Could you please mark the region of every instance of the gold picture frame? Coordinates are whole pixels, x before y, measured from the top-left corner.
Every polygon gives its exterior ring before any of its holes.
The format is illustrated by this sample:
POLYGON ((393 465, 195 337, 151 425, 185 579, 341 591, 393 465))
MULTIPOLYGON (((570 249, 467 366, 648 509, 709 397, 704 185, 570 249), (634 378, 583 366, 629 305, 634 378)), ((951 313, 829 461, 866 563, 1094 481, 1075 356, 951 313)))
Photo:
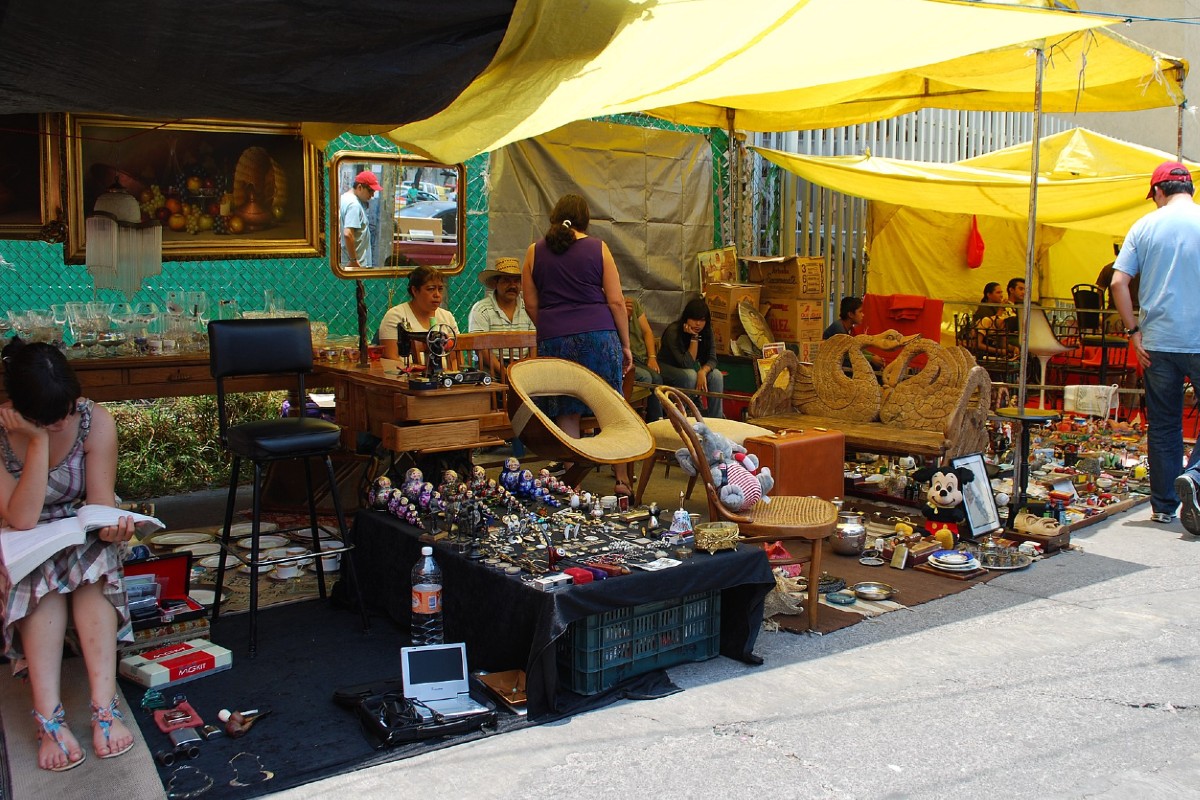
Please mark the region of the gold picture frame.
POLYGON ((465 195, 457 190, 466 185, 465 167, 461 164, 446 165, 413 155, 354 151, 342 151, 328 155, 329 196, 328 247, 331 270, 339 277, 349 279, 402 277, 418 266, 430 266, 450 275, 463 271, 466 251, 465 195), (343 235, 340 216, 342 202, 354 202, 355 178, 364 172, 374 174, 380 190, 358 196, 357 201, 364 204, 369 228, 372 232, 371 245, 358 267, 351 265, 350 253, 342 253, 343 235))
POLYGON ((320 151, 301 138, 298 123, 286 123, 189 119, 159 121, 112 116, 67 114, 64 122, 68 143, 65 168, 68 200, 67 263, 83 263, 86 255, 86 219, 100 193, 116 183, 139 199, 145 220, 151 215, 163 222, 163 260, 225 260, 243 258, 319 257, 324 255, 321 184, 322 162, 320 151))
POLYGON ((49 114, 0 115, 0 239, 41 239, 49 235, 44 231, 46 224, 62 218, 62 156, 61 115, 49 114))

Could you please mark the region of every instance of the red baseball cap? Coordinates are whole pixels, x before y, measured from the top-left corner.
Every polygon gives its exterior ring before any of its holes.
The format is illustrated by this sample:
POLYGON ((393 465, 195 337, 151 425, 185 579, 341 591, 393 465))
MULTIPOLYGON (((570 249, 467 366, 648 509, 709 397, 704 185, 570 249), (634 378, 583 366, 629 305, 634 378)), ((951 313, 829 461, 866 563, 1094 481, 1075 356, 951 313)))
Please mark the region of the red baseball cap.
POLYGON ((1155 186, 1162 182, 1177 181, 1192 183, 1191 173, 1184 164, 1174 161, 1161 163, 1155 170, 1153 174, 1147 199, 1152 199, 1155 186))
POLYGON ((355 183, 365 185, 371 188, 375 192, 380 191, 381 187, 375 174, 370 169, 359 173, 355 178, 355 183))

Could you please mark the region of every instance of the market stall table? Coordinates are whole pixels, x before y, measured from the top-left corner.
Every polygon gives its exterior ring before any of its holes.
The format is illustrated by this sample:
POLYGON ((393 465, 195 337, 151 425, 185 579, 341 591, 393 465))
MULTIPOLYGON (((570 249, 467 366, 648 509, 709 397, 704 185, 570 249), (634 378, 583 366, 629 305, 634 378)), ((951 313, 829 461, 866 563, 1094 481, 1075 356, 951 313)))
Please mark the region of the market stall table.
MULTIPOLYGON (((761 663, 752 652, 762 620, 764 598, 776 583, 764 551, 744 545, 733 551, 694 554, 679 566, 656 572, 639 572, 551 592, 542 591, 441 546, 435 546, 435 556, 444 573, 445 640, 467 643, 470 669, 494 671, 525 667, 529 714, 535 717, 557 711, 564 700, 559 682, 555 642, 573 622, 603 612, 715 590, 721 591, 720 653, 748 663, 761 663)), ((410 570, 419 558, 419 530, 382 511, 363 510, 354 518, 355 548, 353 552, 366 604, 382 610, 399 625, 407 626, 410 619, 410 570)))

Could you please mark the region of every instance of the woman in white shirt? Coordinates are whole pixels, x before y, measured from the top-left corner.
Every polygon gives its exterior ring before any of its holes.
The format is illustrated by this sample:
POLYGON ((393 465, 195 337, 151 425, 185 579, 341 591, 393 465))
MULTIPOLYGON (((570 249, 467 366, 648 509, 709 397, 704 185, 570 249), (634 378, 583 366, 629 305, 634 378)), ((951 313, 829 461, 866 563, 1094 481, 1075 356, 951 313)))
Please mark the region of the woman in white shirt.
MULTIPOLYGON (((410 333, 423 334, 435 325, 446 325, 457 335, 459 331, 457 323, 452 313, 443 306, 446 296, 445 276, 435 269, 427 266, 420 266, 410 273, 408 285, 409 301, 393 307, 385 313, 379 329, 379 340, 384 349, 384 358, 399 359, 398 326, 403 325, 410 333)), ((413 354, 423 353, 425 349, 424 335, 413 337, 413 354)))

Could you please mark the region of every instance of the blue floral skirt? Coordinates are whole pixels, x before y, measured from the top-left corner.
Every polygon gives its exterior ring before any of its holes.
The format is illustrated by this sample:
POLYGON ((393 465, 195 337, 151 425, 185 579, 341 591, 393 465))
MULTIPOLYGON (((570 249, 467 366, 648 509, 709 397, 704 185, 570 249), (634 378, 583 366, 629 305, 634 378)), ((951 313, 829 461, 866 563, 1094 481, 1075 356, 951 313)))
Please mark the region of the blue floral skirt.
MULTIPOLYGON (((615 330, 603 330, 570 335, 542 340, 538 342, 537 356, 560 358, 580 364, 598 375, 618 392, 622 391, 622 353, 619 336, 615 330)), ((570 396, 560 395, 536 398, 537 406, 552 419, 560 416, 572 414, 591 415, 591 410, 584 403, 570 396)))

